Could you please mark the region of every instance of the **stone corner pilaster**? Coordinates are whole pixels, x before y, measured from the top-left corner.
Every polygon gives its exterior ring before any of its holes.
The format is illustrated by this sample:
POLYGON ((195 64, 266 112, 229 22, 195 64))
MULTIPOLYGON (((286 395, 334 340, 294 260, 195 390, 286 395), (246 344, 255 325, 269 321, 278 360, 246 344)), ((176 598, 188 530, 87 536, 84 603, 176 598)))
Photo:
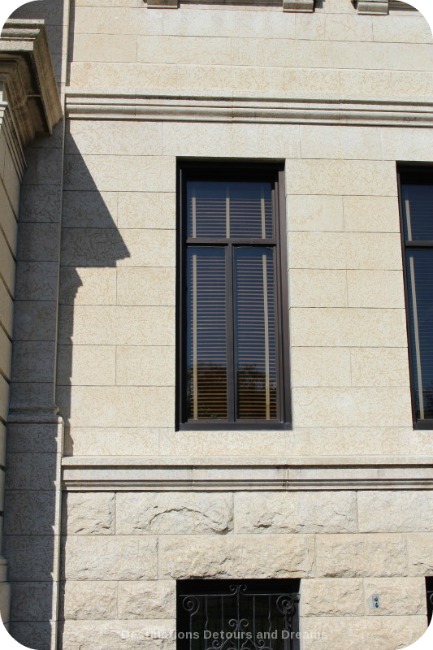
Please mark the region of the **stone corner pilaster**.
POLYGON ((353 0, 353 2, 358 11, 359 14, 387 15, 389 12, 389 0, 353 0))
POLYGON ((62 115, 62 110, 48 45, 44 22, 40 20, 19 20, 11 19, 5 23, 0 39, 0 82, 3 87, 6 100, 22 147, 30 143, 38 133, 50 134, 62 115))
POLYGON ((283 11, 288 12, 314 12, 314 0, 283 0, 283 11))

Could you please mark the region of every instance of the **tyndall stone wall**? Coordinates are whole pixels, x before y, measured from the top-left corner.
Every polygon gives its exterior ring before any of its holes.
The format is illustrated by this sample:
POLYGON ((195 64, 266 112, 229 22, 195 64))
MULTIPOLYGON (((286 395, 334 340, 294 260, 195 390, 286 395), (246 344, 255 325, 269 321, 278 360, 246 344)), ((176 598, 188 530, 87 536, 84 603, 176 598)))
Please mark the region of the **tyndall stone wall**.
POLYGON ((175 580, 189 578, 301 578, 301 628, 305 650, 332 648, 344 650, 366 647, 379 650, 402 648, 419 638, 426 628, 426 599, 424 574, 433 572, 433 551, 432 546, 433 510, 429 493, 413 491, 398 492, 350 491, 307 492, 243 492, 227 493, 205 492, 184 493, 128 492, 68 493, 64 509, 65 523, 64 584, 62 614, 65 620, 62 647, 66 650, 102 648, 175 648, 175 580), (370 599, 373 594, 380 594, 380 607, 373 610, 370 599))

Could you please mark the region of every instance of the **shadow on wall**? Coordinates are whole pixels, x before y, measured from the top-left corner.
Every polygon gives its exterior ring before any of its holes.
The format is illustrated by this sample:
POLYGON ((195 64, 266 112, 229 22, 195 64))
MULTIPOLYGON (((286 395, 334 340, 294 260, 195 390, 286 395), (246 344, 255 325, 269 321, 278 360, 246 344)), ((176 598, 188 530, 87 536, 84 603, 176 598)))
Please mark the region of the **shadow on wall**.
MULTIPOLYGON (((116 266, 118 261, 131 256, 120 235, 116 225, 117 211, 117 192, 105 192, 101 195, 89 170, 72 136, 67 134, 65 158, 60 281, 57 382, 57 401, 65 428, 65 450, 67 455, 73 455, 73 442, 70 432, 71 404, 73 399, 72 388, 74 384, 91 386, 97 382, 92 377, 101 374, 98 346, 103 350, 104 346, 93 344, 92 337, 99 338, 99 331, 92 332, 95 322, 94 311, 100 309, 111 311, 116 299, 116 266), (79 319, 74 318, 78 307, 80 311, 79 319)), ((65 558, 66 532, 77 534, 77 530, 67 531, 68 521, 66 495, 63 494, 61 564, 60 574, 61 582, 59 621, 65 621, 65 558)), ((109 408, 109 404, 98 404, 97 408, 109 408)), ((59 639, 63 631, 63 623, 60 623, 59 639)), ((108 341, 114 351, 114 340, 108 341)))

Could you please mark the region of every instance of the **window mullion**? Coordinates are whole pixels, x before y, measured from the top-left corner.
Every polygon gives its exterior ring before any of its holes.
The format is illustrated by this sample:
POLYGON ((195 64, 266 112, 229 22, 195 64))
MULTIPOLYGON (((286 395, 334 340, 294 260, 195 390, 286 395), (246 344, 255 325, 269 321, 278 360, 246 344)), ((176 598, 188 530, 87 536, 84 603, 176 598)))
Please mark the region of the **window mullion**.
POLYGON ((228 422, 234 422, 236 418, 235 407, 235 397, 236 383, 235 379, 234 350, 235 341, 234 328, 234 298, 233 293, 234 289, 233 272, 233 261, 234 247, 230 242, 226 249, 226 261, 227 275, 226 279, 227 285, 227 321, 226 325, 227 329, 227 374, 228 388, 227 392, 228 408, 228 422))

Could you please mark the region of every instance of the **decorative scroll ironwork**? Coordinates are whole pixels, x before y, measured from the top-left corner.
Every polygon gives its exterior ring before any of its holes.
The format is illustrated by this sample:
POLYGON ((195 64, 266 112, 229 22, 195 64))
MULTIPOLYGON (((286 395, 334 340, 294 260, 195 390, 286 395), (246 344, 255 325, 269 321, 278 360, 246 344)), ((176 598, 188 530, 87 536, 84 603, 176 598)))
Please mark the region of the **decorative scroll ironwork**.
POLYGON ((299 581, 289 580, 193 580, 178 582, 178 615, 177 646, 178 650, 299 650, 299 621, 298 614, 299 592, 299 581))

